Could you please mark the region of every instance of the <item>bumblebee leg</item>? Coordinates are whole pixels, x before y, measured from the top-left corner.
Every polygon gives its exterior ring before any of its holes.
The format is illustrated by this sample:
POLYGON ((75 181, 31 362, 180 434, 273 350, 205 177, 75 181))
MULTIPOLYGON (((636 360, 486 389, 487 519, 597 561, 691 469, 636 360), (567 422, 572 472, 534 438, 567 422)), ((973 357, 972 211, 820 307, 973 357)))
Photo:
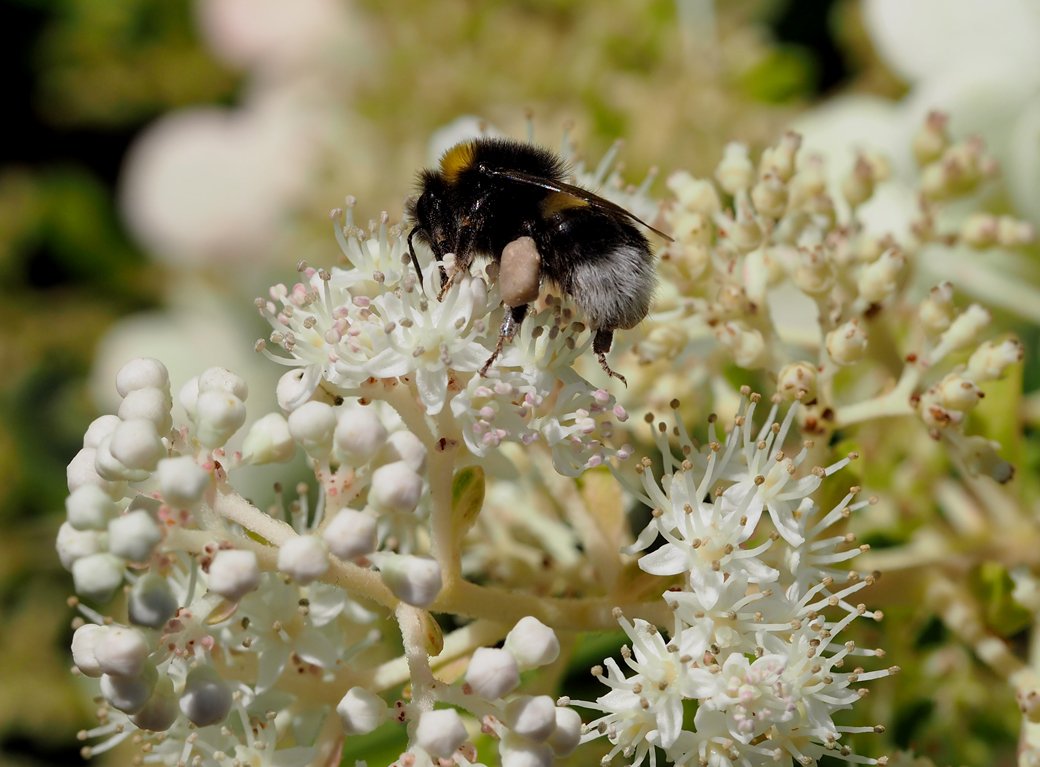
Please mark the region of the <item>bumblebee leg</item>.
POLYGON ((609 351, 612 344, 613 334, 612 330, 607 330, 601 329, 596 331, 593 341, 593 351, 596 353, 601 366, 608 376, 619 379, 627 388, 627 381, 624 376, 611 369, 606 360, 606 353, 609 351))
POLYGON ((498 340, 494 351, 479 371, 481 376, 486 376, 490 367, 501 353, 506 342, 511 341, 527 313, 527 304, 516 307, 506 307, 500 327, 498 340))

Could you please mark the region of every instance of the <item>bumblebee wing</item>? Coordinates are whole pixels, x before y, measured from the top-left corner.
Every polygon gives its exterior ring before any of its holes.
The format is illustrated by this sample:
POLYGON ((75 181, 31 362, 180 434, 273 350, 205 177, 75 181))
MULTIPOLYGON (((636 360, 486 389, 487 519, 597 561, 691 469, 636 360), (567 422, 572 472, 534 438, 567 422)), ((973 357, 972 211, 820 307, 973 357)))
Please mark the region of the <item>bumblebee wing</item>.
POLYGON ((671 237, 643 221, 623 207, 585 189, 571 184, 516 170, 504 170, 488 168, 482 165, 481 171, 486 174, 520 183, 539 187, 560 194, 567 195, 598 209, 629 219, 641 225, 669 242, 674 241, 671 237))

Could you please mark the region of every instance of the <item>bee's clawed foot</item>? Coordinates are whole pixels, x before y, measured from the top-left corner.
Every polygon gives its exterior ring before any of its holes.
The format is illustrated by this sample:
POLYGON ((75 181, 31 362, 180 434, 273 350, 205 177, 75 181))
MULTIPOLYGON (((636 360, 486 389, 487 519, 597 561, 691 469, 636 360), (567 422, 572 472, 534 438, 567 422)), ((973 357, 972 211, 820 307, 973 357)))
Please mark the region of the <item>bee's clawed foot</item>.
POLYGON ((625 386, 627 389, 627 381, 625 377, 612 369, 607 362, 605 352, 596 352, 600 364, 603 370, 611 377, 620 380, 625 386))

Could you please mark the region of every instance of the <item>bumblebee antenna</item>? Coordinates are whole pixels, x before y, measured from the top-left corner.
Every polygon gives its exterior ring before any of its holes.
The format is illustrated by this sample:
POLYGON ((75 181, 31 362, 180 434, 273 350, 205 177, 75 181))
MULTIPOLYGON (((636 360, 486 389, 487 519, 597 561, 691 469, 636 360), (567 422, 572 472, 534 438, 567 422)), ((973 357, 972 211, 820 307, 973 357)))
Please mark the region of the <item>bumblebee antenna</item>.
POLYGON ((413 246, 412 239, 419 227, 415 226, 410 231, 407 238, 407 241, 409 252, 421 289, 424 288, 423 279, 423 275, 413 246))

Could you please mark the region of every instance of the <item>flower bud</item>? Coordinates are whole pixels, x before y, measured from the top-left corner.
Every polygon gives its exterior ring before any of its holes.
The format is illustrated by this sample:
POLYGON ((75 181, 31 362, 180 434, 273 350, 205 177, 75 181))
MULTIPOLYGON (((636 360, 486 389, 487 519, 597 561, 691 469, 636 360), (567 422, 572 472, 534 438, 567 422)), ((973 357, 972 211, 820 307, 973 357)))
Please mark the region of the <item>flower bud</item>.
POLYGON ((1016 339, 1007 339, 1000 342, 988 341, 979 346, 977 350, 972 354, 967 364, 967 373, 973 380, 980 381, 996 380, 1003 376, 1007 368, 1022 361, 1024 354, 1023 345, 1016 339))
POLYGON ((97 448, 82 448, 73 458, 67 466, 67 485, 70 493, 84 485, 96 485, 113 498, 120 498, 126 483, 122 480, 109 480, 101 478, 96 469, 97 448))
POLYGON ((434 602, 442 587, 442 579, 440 567, 434 559, 409 555, 381 554, 378 563, 382 580, 396 597, 407 604, 417 607, 426 607, 434 602))
POLYGON ((551 735, 556 725, 555 705, 553 699, 547 695, 538 696, 518 696, 510 700, 506 707, 505 722, 514 733, 538 742, 543 742, 551 735))
POLYGON ((984 395, 978 387, 972 382, 955 373, 951 373, 944 377, 937 385, 940 401, 945 408, 953 410, 966 411, 974 407, 984 395))
POLYGON ((99 487, 95 485, 83 485, 70 494, 67 498, 65 503, 68 521, 72 526, 79 530, 105 530, 109 521, 116 512, 115 502, 99 487))
POLYGON ((72 637, 71 650, 74 663, 81 673, 89 677, 99 677, 103 672, 96 658, 95 651, 98 642, 103 641, 105 627, 92 623, 87 623, 76 629, 72 637))
POLYGON ((784 366, 779 372, 777 382, 777 390, 789 400, 797 400, 808 403, 813 402, 816 398, 817 368, 808 362, 798 361, 784 366))
POLYGON ((420 475, 425 471, 427 451, 421 440, 408 430, 404 429, 389 434, 387 442, 379 457, 380 463, 391 463, 395 461, 402 461, 420 475))
POLYGON ((310 401, 291 412, 288 418, 288 428, 293 438, 310 456, 320 459, 327 458, 331 452, 333 436, 337 421, 334 409, 323 402, 310 401))
POLYGON ((559 641, 554 631, 533 616, 526 616, 518 621, 505 639, 504 647, 516 660, 521 671, 548 665, 557 659, 560 649, 559 641))
POLYGON ((78 558, 72 563, 71 568, 75 590, 80 596, 100 602, 108 601, 122 584, 125 570, 125 561, 115 555, 107 552, 101 552, 78 558))
POLYGON ((311 400, 321 381, 321 372, 319 368, 313 366, 290 371, 281 376, 276 387, 276 400, 280 408, 286 413, 290 413, 311 400))
POLYGON ((555 711, 556 726, 547 742, 556 756, 565 757, 571 754, 579 745, 582 733, 582 721, 580 715, 569 707, 558 706, 555 711))
POLYGON ((198 389, 200 393, 207 391, 218 391, 228 393, 244 402, 248 395, 248 387, 244 379, 229 370, 219 367, 212 367, 203 372, 198 378, 198 389))
POLYGON ((246 409, 243 401, 232 393, 216 389, 200 391, 195 406, 196 437, 206 448, 222 447, 243 424, 246 418, 246 409))
POLYGON ((128 362, 117 372, 115 381, 116 389, 121 397, 125 397, 132 391, 148 388, 163 389, 169 389, 169 376, 165 365, 159 360, 152 358, 138 358, 128 362))
POLYGON ((502 767, 551 767, 555 762, 552 749, 548 745, 530 740, 507 732, 501 741, 500 750, 502 767))
POLYGON ((370 553, 376 549, 377 541, 376 519, 364 513, 353 509, 344 508, 333 517, 323 532, 323 540, 332 554, 343 560, 351 560, 370 553))
POLYGON ((827 334, 826 339, 826 346, 829 356, 839 365, 850 365, 854 364, 863 358, 867 347, 868 337, 866 330, 855 319, 847 322, 827 334))
POLYGON ((334 435, 334 442, 337 453, 345 463, 357 467, 367 463, 382 449, 388 438, 387 430, 371 407, 350 409, 344 408, 337 419, 334 435))
POLYGON ((96 448, 104 438, 110 436, 121 422, 121 417, 111 414, 107 414, 94 419, 88 427, 84 435, 83 444, 83 448, 96 448))
POLYGON ((94 452, 94 469, 100 477, 110 482, 118 482, 123 481, 138 482, 146 480, 149 476, 149 471, 145 469, 132 469, 121 462, 111 453, 111 444, 114 433, 103 439, 94 452))
POLYGON ((350 689, 342 698, 336 708, 341 720, 344 733, 348 735, 355 735, 366 734, 375 730, 388 718, 389 710, 383 699, 379 696, 362 687, 357 686, 350 689))
POLYGON ((834 272, 832 264, 821 248, 805 248, 798 251, 792 275, 792 280, 798 289, 810 296, 818 296, 830 291, 834 283, 834 272))
POLYGON ((403 461, 396 461, 379 467, 372 474, 368 501, 376 508, 380 510, 400 512, 414 512, 422 494, 423 486, 422 477, 403 461))
POLYGON ((162 459, 158 464, 158 480, 160 491, 165 502, 174 508, 190 508, 195 506, 202 498, 210 483, 211 477, 190 455, 162 459))
POLYGON ((178 610, 178 601, 166 579, 154 573, 146 573, 140 577, 131 589, 128 601, 128 616, 132 624, 154 629, 161 628, 178 610))
POLYGON ((727 321, 716 326, 714 330, 715 335, 719 342, 728 347, 737 365, 747 369, 754 369, 762 367, 765 363, 768 355, 764 339, 757 329, 749 328, 741 322, 733 321, 727 321))
POLYGON ((149 421, 154 425, 158 433, 165 434, 172 428, 172 400, 168 391, 155 388, 145 388, 131 391, 120 404, 117 411, 119 418, 123 420, 133 420, 137 419, 149 421))
POLYGON ((519 671, 516 659, 504 649, 481 647, 475 650, 468 666, 465 677, 466 682, 478 696, 491 700, 499 699, 519 686, 519 671))
POLYGON ((172 680, 166 675, 159 677, 151 695, 142 708, 130 717, 131 721, 141 729, 157 732, 164 732, 170 728, 176 720, 178 715, 177 699, 174 694, 172 680))
POLYGON ((880 303, 895 292, 898 286, 898 281, 906 264, 906 259, 900 251, 894 248, 890 248, 886 251, 874 262, 864 266, 857 281, 858 290, 862 298, 871 303, 880 303))
POLYGON ((1001 444, 978 435, 967 437, 961 436, 953 442, 955 448, 961 456, 966 468, 970 474, 987 476, 1002 484, 1011 480, 1014 475, 1014 467, 1000 456, 998 452, 1001 444))
POLYGON ((196 411, 199 392, 198 383, 199 385, 198 377, 192 377, 182 386, 178 392, 177 400, 185 411, 190 419, 194 420, 197 414, 196 411))
POLYGON ((976 304, 972 304, 963 312, 956 316, 950 326, 941 336, 938 343, 932 352, 932 363, 936 362, 949 353, 963 349, 975 343, 980 332, 989 324, 991 317, 987 310, 976 304))
POLYGON ((948 116, 940 112, 934 111, 928 114, 924 123, 914 136, 912 140, 912 148, 915 159, 920 167, 936 161, 943 153, 949 144, 949 139, 947 131, 948 116))
POLYGON ((844 178, 841 185, 843 196, 852 208, 858 207, 873 196, 876 180, 872 167, 865 157, 861 155, 856 158, 853 168, 844 178))
POLYGON ((109 543, 109 552, 132 562, 143 562, 150 557, 153 549, 162 539, 162 530, 149 512, 143 509, 138 509, 111 520, 108 525, 109 543))
POLYGON ((150 650, 144 635, 137 629, 116 625, 106 627, 94 644, 94 656, 101 672, 112 676, 135 677, 143 673, 150 650))
POLYGON ((211 666, 200 666, 191 670, 187 676, 183 692, 179 700, 179 709, 195 726, 202 727, 222 722, 227 716, 232 704, 232 692, 230 687, 211 666))
POLYGON ((801 146, 802 138, 799 134, 793 131, 787 131, 781 138, 776 146, 767 148, 762 153, 759 165, 759 173, 760 179, 772 175, 785 182, 789 180, 794 174, 796 167, 797 154, 801 146))
POLYGON ((101 552, 105 550, 105 534, 94 530, 81 530, 76 528, 69 522, 64 522, 59 528, 56 538, 56 550, 64 568, 70 570, 75 562, 80 559, 101 552))
POLYGON ((246 550, 222 549, 217 552, 209 566, 207 583, 210 590, 232 601, 237 601, 250 592, 256 589, 260 583, 261 573, 255 552, 246 550))
POLYGON ((143 419, 123 420, 112 433, 108 448, 114 458, 131 470, 153 471, 166 451, 153 422, 143 419))
POLYGON ((243 462, 255 465, 270 463, 283 463, 292 459, 296 450, 296 444, 293 439, 286 418, 279 413, 269 413, 252 424, 244 440, 242 450, 243 462))
POLYGON ((788 197, 786 185, 775 175, 769 175, 761 178, 751 189, 751 200, 756 211, 762 215, 774 219, 780 219, 786 211, 788 197))
POLYGON ((736 195, 738 191, 748 189, 754 181, 754 167, 749 157, 747 145, 736 142, 731 142, 725 146, 723 157, 715 172, 715 177, 721 187, 727 194, 736 195))
POLYGON ((328 551, 323 541, 315 536, 311 535, 300 535, 287 540, 279 547, 278 562, 278 569, 291 577, 300 584, 307 584, 318 578, 329 569, 328 551))
POLYGON ((672 174, 667 180, 667 186, 675 195, 681 207, 689 211, 702 214, 710 219, 721 210, 721 204, 715 186, 707 180, 698 179, 685 171, 679 171, 672 174))
POLYGON ((158 676, 155 667, 147 666, 139 675, 129 676, 123 676, 103 674, 100 679, 100 691, 108 703, 118 710, 128 714, 133 714, 141 710, 152 695, 158 676))
POLYGON ((986 248, 991 247, 997 242, 998 228, 997 218, 991 214, 975 212, 969 215, 962 223, 960 229, 960 237, 963 242, 974 248, 986 248))
POLYGON ((466 741, 467 733, 458 712, 452 708, 439 708, 432 711, 425 711, 419 719, 419 725, 415 729, 415 742, 434 759, 450 759, 455 752, 466 741))
POLYGON ((1036 238, 1036 229, 1031 223, 1022 221, 1009 216, 1000 216, 997 222, 997 240, 1001 246, 1009 248, 1028 245, 1034 242, 1036 238))
POLYGON ((953 302, 953 285, 948 282, 944 282, 930 289, 928 296, 920 303, 918 315, 926 331, 932 336, 937 335, 948 328, 952 322, 955 315, 955 308, 953 302))

